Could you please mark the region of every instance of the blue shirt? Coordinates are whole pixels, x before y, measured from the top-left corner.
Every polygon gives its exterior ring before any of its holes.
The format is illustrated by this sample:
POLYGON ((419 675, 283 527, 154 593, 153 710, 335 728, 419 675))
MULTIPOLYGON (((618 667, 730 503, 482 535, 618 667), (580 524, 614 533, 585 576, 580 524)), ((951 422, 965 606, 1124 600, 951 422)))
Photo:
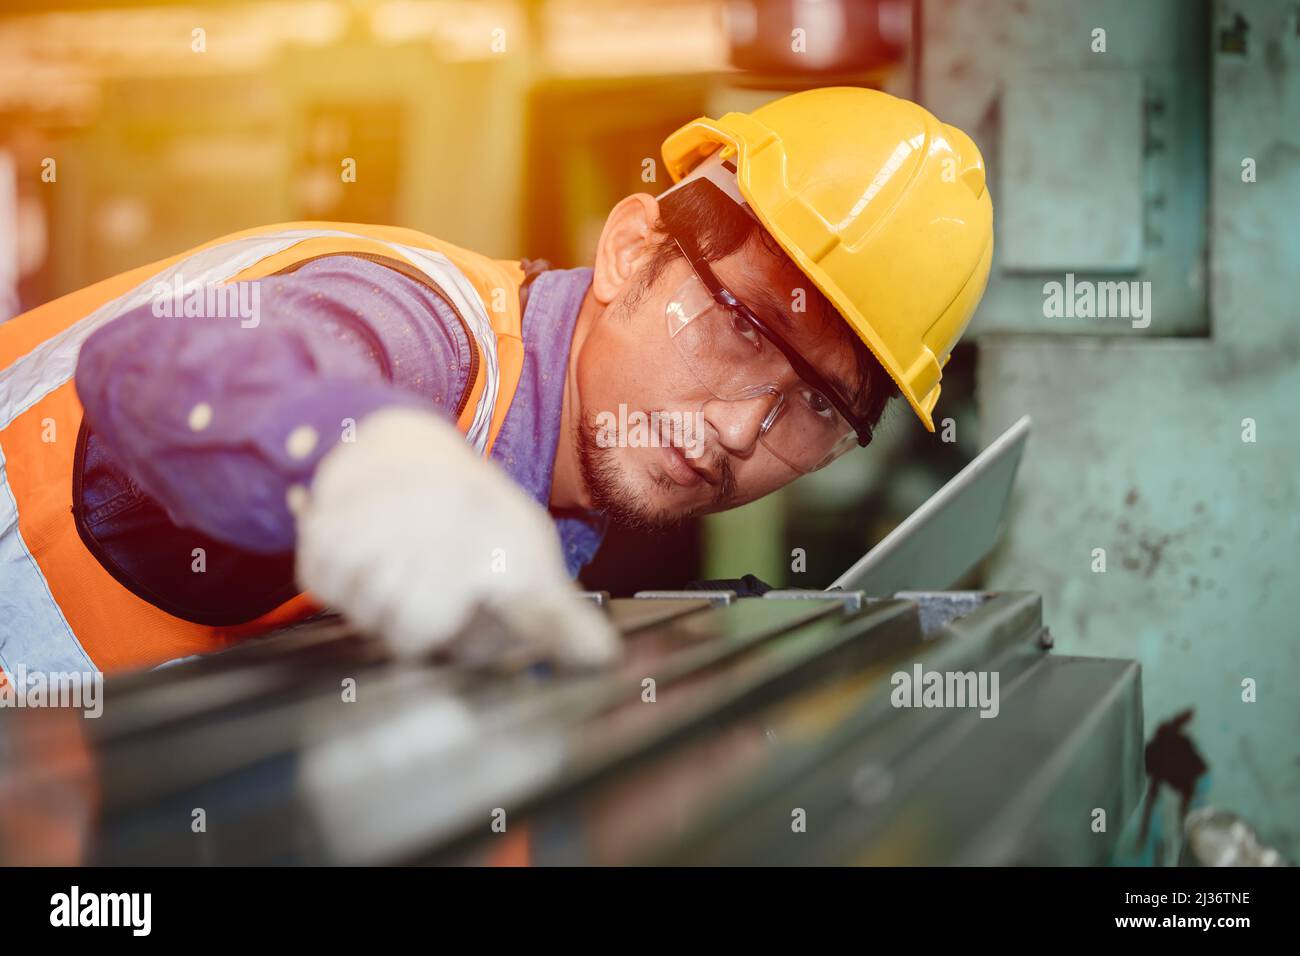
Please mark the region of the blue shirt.
MULTIPOLYGON (((436 411, 452 420, 471 369, 471 345, 458 318, 441 298, 415 280, 359 257, 333 256, 308 262, 294 273, 260 279, 258 323, 247 327, 235 318, 158 318, 147 305, 126 313, 90 335, 81 348, 75 385, 97 445, 92 455, 112 457, 113 468, 159 504, 173 523, 249 551, 267 555, 292 552, 296 535, 286 496, 291 485, 309 485, 318 461, 342 438, 345 420, 357 422, 383 406, 410 406, 436 411), (290 453, 289 435, 309 425, 319 439, 303 458, 290 453)), ((529 286, 523 320, 525 356, 521 378, 491 456, 536 502, 548 506, 570 344, 581 302, 591 280, 591 269, 543 271, 529 286)), ((584 512, 553 515, 570 575, 575 576, 598 550, 607 526, 602 514, 584 512)), ((87 511, 112 510, 104 499, 123 490, 107 481, 102 489, 86 487, 87 511)))

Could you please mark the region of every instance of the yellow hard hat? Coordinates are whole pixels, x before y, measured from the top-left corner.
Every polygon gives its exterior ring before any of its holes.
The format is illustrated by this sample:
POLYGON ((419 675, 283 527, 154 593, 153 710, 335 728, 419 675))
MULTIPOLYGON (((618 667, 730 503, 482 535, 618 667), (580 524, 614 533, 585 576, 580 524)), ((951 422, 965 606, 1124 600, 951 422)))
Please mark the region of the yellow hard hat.
POLYGON ((812 89, 774 100, 749 113, 730 112, 718 119, 701 118, 684 125, 665 140, 661 152, 674 183, 721 147, 735 165, 738 189, 760 222, 866 343, 929 430, 934 431, 932 413, 940 392, 941 369, 970 320, 986 286, 993 248, 992 210, 980 151, 964 132, 940 122, 921 106, 878 91, 848 87, 812 89))

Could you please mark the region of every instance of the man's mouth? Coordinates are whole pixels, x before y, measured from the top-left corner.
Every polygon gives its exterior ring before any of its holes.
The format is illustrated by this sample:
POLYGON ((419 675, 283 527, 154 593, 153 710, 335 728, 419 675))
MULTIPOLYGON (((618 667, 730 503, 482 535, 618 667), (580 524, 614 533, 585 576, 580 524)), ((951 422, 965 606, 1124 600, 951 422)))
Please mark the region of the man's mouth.
POLYGON ((694 487, 702 483, 716 485, 719 479, 717 475, 701 465, 694 463, 686 457, 682 449, 672 445, 665 445, 660 448, 663 467, 668 477, 675 483, 683 487, 694 487))

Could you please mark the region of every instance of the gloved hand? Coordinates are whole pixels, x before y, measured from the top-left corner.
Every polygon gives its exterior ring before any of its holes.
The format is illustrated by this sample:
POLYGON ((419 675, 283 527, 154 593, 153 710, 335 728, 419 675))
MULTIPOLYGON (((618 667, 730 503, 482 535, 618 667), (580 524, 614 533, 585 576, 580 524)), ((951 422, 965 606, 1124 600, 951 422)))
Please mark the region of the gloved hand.
POLYGON ((578 596, 563 563, 558 537, 548 514, 494 465, 479 456, 451 424, 429 412, 394 408, 376 412, 358 424, 354 442, 340 443, 319 462, 310 492, 294 506, 297 517, 297 579, 319 600, 335 608, 361 630, 383 639, 398 656, 418 656, 448 643, 478 607, 486 608, 526 643, 528 650, 565 665, 594 666, 614 660, 620 650, 619 637, 601 612, 578 596))

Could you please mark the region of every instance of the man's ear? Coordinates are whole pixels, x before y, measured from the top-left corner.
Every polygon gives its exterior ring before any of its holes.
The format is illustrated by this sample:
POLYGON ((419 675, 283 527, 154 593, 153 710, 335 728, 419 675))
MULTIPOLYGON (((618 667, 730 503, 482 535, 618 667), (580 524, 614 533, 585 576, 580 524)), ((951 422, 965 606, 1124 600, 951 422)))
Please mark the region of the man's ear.
POLYGON ((633 274, 648 250, 653 224, 658 221, 658 204, 655 198, 645 193, 637 193, 626 197, 614 206, 608 216, 597 245, 593 274, 592 292, 597 301, 603 305, 610 303, 633 274))

